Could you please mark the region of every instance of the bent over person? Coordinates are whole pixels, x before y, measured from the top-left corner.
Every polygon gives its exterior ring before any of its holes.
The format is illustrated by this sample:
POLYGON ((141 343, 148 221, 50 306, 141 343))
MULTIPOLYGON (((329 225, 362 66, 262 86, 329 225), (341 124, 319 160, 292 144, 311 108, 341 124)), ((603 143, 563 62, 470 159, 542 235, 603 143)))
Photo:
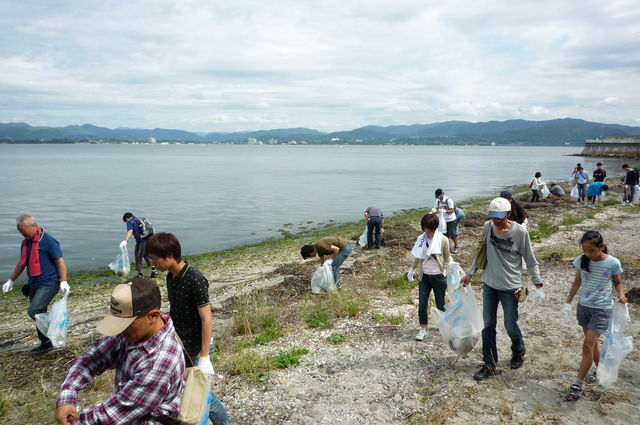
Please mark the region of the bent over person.
MULTIPOLYGON (((510 220, 511 204, 506 198, 499 197, 493 199, 489 206, 488 216, 491 220, 484 223, 482 237, 486 242, 486 265, 480 265, 485 269, 482 276, 483 284, 483 315, 484 327, 482 331, 482 341, 483 365, 474 375, 474 379, 481 381, 499 373, 496 367, 498 360, 496 337, 497 315, 498 304, 501 304, 504 314, 504 324, 511 341, 512 356, 510 363, 511 369, 518 369, 523 365, 524 357, 526 351, 524 341, 518 323, 518 306, 520 298, 526 290, 523 286, 522 277, 522 265, 524 261, 537 289, 533 295, 534 302, 540 304, 544 302, 544 293, 537 260, 534 256, 528 232, 522 225, 510 220)), ((461 282, 462 286, 467 286, 479 267, 475 261, 461 282)))
POLYGON ((183 352, 170 317, 160 313, 161 299, 159 287, 152 279, 135 278, 128 282, 117 285, 112 292, 109 313, 97 326, 97 331, 104 335, 93 343, 80 357, 75 360, 64 378, 56 405, 55 419, 62 425, 132 424, 149 425, 161 424, 164 417, 176 418, 184 389, 185 361, 183 352), (84 409, 77 406, 77 393, 108 369, 115 369, 115 393, 105 401, 84 409))
MULTIPOLYGON (((25 214, 17 217, 17 229, 24 238, 21 247, 20 258, 9 278, 3 286, 3 292, 7 294, 13 287, 14 283, 26 268, 28 276, 27 288, 25 292, 30 301, 28 312, 29 317, 35 321, 35 314, 46 313, 48 306, 59 290, 68 293, 70 288, 67 282, 67 272, 59 242, 38 226, 34 217, 25 214)), ((38 337, 41 344, 30 351, 33 353, 45 352, 54 349, 51 340, 36 327, 38 337)))
MULTIPOLYGON (((209 296, 209 283, 205 276, 181 257, 181 246, 179 241, 173 234, 164 232, 152 235, 149 239, 146 246, 146 254, 160 271, 167 271, 166 279, 168 296, 170 304, 170 315, 175 325, 176 331, 183 343, 185 350, 190 357, 193 364, 212 377, 214 373, 212 362, 214 347, 212 340, 212 317, 209 296)), ((231 425, 231 422, 222 404, 213 392, 209 412, 209 418, 214 425, 231 425)))
POLYGON ((334 236, 328 236, 321 239, 313 245, 305 245, 302 247, 300 252, 303 259, 312 258, 318 256, 322 265, 329 258, 333 259, 331 264, 335 283, 339 289, 341 285, 341 280, 340 267, 351 253, 353 248, 351 243, 342 238, 334 236))

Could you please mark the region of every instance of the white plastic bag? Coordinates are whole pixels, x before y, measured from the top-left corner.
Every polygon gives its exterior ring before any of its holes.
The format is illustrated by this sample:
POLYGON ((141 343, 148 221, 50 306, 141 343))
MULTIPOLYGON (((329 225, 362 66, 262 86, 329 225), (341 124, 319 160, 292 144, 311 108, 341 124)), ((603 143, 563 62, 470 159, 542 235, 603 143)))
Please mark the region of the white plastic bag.
POLYGON ((432 321, 438 328, 442 336, 453 351, 463 358, 476 346, 481 337, 481 333, 484 326, 482 315, 477 302, 473 294, 471 286, 461 287, 459 284, 462 268, 456 263, 451 263, 449 273, 451 279, 448 278, 448 291, 451 284, 452 294, 451 301, 445 305, 445 312, 432 308, 432 321))
POLYGON ((36 327, 51 340, 53 347, 58 348, 64 346, 67 340, 68 320, 67 302, 68 292, 65 292, 62 299, 53 304, 53 306, 50 312, 37 314, 35 315, 36 327))
POLYGON ((439 210, 438 214, 439 222, 438 230, 442 233, 446 233, 447 229, 444 215, 444 211, 440 210, 439 210))
POLYGON ((546 184, 544 184, 542 188, 542 194, 543 198, 548 198, 550 194, 550 192, 546 184))
POLYGON ((625 336, 624 332, 630 320, 628 310, 628 306, 617 301, 613 308, 612 315, 609 324, 608 330, 600 355, 600 361, 596 373, 597 380, 598 384, 602 389, 606 390, 617 381, 619 368, 624 358, 633 348, 632 336, 625 336))
POLYGON ((126 246, 120 248, 121 252, 113 262, 108 265, 109 268, 115 272, 119 276, 125 277, 129 274, 130 270, 130 262, 128 254, 128 251, 126 246))
POLYGON ((633 202, 638 202, 640 199, 640 186, 637 185, 635 189, 635 192, 632 200, 630 201, 633 202))
POLYGON ((367 237, 368 229, 366 226, 363 232, 359 238, 358 242, 361 248, 367 246, 367 237))
POLYGON ((406 275, 406 279, 411 282, 415 280, 415 270, 413 269, 411 269, 407 271, 406 275))
POLYGON ((574 185, 570 193, 570 196, 576 198, 580 197, 579 196, 579 192, 577 186, 578 185, 574 185))
POLYGON ((311 291, 315 294, 319 294, 323 290, 329 292, 333 292, 338 291, 334 280, 333 271, 331 266, 332 260, 327 260, 315 271, 312 277, 311 282, 311 291))

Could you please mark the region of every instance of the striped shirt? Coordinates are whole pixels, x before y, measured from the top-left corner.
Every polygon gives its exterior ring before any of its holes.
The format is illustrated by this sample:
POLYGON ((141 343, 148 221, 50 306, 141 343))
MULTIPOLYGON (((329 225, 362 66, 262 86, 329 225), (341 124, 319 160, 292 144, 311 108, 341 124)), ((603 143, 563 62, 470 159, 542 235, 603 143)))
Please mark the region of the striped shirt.
POLYGON ((78 392, 89 384, 93 379, 109 369, 116 369, 115 393, 105 401, 87 409, 78 408, 79 424, 125 424, 155 425, 161 423, 149 417, 164 415, 177 416, 184 387, 185 362, 182 349, 169 316, 161 316, 166 324, 159 331, 146 341, 135 344, 128 344, 122 334, 111 337, 102 337, 97 340, 78 358, 74 362, 64 379, 56 405, 76 405, 78 392))
POLYGON ((589 272, 580 269, 582 255, 580 255, 573 261, 573 265, 581 272, 581 285, 579 291, 579 304, 588 307, 608 310, 613 308, 613 285, 612 276, 623 273, 620 261, 611 255, 601 261, 589 261, 589 272))

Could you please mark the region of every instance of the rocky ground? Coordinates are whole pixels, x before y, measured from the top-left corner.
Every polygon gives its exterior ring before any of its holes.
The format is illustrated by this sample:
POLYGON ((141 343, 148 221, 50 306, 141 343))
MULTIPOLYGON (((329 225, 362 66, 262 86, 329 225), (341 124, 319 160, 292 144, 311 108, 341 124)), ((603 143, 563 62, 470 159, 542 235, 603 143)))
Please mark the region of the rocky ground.
MULTIPOLYGON (((527 348, 524 368, 514 371, 508 369, 509 340, 501 325, 498 330, 501 375, 480 384, 471 378, 481 360, 480 345, 466 358, 458 358, 434 328, 423 342, 414 341, 417 327, 417 287, 401 278, 412 261, 409 251, 419 232, 417 220, 397 221, 387 226, 385 246, 380 250, 365 251, 357 248, 345 264, 341 294, 313 296, 309 294, 309 280, 317 263, 297 260, 298 241, 275 249, 249 251, 239 258, 221 258, 197 263, 210 279, 218 348, 215 389, 236 424, 460 424, 464 423, 589 424, 635 424, 640 414, 640 356, 635 349, 624 360, 617 385, 602 394, 589 385, 584 398, 576 403, 564 403, 560 397, 575 376, 580 356, 582 333, 576 323, 562 324, 559 314, 575 273, 569 263, 579 252, 577 241, 586 229, 601 229, 611 253, 622 260, 625 271, 622 281, 628 291, 639 291, 637 244, 640 208, 609 206, 592 211, 569 198, 533 203, 522 201, 531 216, 530 228, 536 237, 535 249, 540 262, 548 302, 540 308, 527 301, 520 310, 520 324, 527 348), (264 361, 293 348, 309 350, 285 368, 265 365, 264 361), (278 332, 257 344, 258 336, 268 334, 271 328, 278 332), (329 318, 319 325, 309 318, 323 318, 322 313, 329 318)), ((52 423, 53 405, 60 380, 69 362, 92 337, 96 320, 103 316, 111 285, 98 285, 94 292, 70 297, 70 346, 35 358, 24 351, 34 345, 32 326, 25 313, 26 302, 15 297, 12 303, 3 302, 0 329, 0 419, 6 423, 52 423), (35 404, 31 394, 39 394, 35 404)), ((467 268, 484 218, 485 203, 470 206, 470 214, 462 230, 462 252, 453 258, 467 268)), ((102 399, 111 389, 108 375, 86 391, 84 404, 102 399)), ((629 304, 632 321, 628 334, 639 342, 638 305, 629 304)), ((473 294, 480 300, 480 288, 476 282, 473 294)))

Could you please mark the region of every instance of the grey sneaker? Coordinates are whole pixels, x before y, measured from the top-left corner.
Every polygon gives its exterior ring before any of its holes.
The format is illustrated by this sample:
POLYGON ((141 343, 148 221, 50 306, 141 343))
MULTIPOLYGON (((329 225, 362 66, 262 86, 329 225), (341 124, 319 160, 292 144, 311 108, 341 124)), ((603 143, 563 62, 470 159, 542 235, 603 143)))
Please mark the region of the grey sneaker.
POLYGON ((415 337, 415 340, 419 341, 423 341, 424 339, 427 334, 426 330, 422 329, 421 329, 415 337))

